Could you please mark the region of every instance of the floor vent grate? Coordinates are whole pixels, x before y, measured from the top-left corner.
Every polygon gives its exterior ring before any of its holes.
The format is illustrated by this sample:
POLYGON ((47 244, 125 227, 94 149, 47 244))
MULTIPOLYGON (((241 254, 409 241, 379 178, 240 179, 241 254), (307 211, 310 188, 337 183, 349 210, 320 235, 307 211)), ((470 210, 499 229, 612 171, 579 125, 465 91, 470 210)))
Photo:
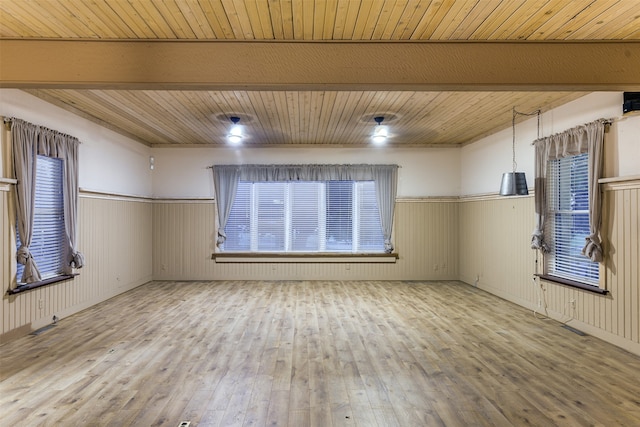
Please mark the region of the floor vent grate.
POLYGON ((566 325, 562 325, 562 327, 581 336, 586 336, 586 333, 583 332, 565 324, 566 325))
POLYGON ((30 335, 34 335, 36 336, 41 334, 51 329, 56 326, 55 324, 51 324, 46 326, 45 326, 34 331, 30 333, 30 335))

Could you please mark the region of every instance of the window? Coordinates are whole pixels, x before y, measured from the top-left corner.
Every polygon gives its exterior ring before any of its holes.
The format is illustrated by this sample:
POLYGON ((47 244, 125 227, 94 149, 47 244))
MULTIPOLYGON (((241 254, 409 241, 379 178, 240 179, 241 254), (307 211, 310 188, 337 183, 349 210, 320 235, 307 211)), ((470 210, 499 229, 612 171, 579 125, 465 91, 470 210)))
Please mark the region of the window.
POLYGON ((227 237, 221 250, 228 252, 310 252, 383 253, 385 248, 373 181, 335 181, 255 182, 240 181, 226 226, 227 237))
MULTIPOLYGON (((67 258, 67 248, 64 217, 63 192, 63 163, 61 159, 38 155, 36 165, 35 204, 32 237, 29 249, 37 265, 43 280, 64 274, 65 262, 67 258)), ((17 264, 17 281, 21 282, 24 265, 17 264)), ((17 232, 17 247, 21 246, 19 232, 17 232)))
POLYGON ((599 264, 592 261, 581 253, 585 243, 585 238, 590 234, 589 217, 588 158, 588 153, 549 160, 547 168, 547 187, 548 201, 545 225, 545 234, 548 238, 550 250, 545 257, 546 274, 583 283, 594 286, 599 286, 599 264))

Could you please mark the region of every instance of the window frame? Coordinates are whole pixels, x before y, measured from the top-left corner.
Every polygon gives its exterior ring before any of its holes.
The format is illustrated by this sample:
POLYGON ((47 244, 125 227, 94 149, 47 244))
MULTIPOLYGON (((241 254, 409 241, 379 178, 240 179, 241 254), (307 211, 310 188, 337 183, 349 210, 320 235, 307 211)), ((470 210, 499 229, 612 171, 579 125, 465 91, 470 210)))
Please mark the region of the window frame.
MULTIPOLYGON (((328 222, 327 215, 321 215, 327 208, 327 183, 332 181, 270 181, 264 182, 240 181, 241 184, 249 184, 249 226, 250 242, 248 250, 238 249, 229 249, 217 247, 215 252, 212 256, 213 259, 230 259, 238 256, 243 259, 258 258, 280 259, 284 257, 299 260, 303 258, 317 258, 325 261, 335 257, 356 258, 362 256, 372 256, 387 255, 389 259, 397 260, 397 255, 385 253, 384 248, 384 238, 378 212, 377 214, 380 237, 380 248, 376 251, 360 251, 359 240, 360 215, 361 206, 359 186, 366 182, 375 185, 373 181, 348 180, 340 182, 350 182, 352 191, 351 210, 352 214, 351 227, 351 250, 326 250, 326 245, 328 222), (319 239, 318 251, 293 250, 292 230, 292 197, 293 191, 289 187, 298 183, 317 183, 321 188, 318 195, 319 201, 317 208, 318 214, 319 239), (284 217, 283 228, 284 242, 282 250, 269 251, 259 249, 257 243, 257 231, 251 229, 257 226, 258 214, 255 209, 258 203, 257 186, 271 184, 284 185, 284 217)), ((226 223, 228 228, 231 223, 226 223)))
MULTIPOLYGON (((597 280, 589 281, 585 274, 582 280, 574 275, 568 274, 559 274, 558 270, 550 268, 555 259, 555 251, 558 234, 555 227, 557 215, 571 215, 572 220, 574 216, 587 214, 587 222, 590 217, 589 209, 561 209, 559 204, 549 202, 560 197, 559 188, 562 184, 566 191, 571 191, 572 187, 565 187, 571 178, 564 178, 561 183, 559 178, 550 175, 556 173, 566 172, 567 166, 552 167, 553 162, 569 161, 579 156, 584 156, 588 165, 590 153, 586 152, 559 158, 547 160, 547 179, 546 190, 547 204, 545 215, 547 217, 544 231, 550 246, 550 252, 543 255, 543 274, 538 274, 542 279, 553 282, 593 292, 603 294, 608 292, 605 287, 605 274, 604 263, 597 263, 597 280)), ((584 168, 584 176, 580 176, 581 183, 587 190, 586 200, 589 200, 588 193, 589 189, 588 182, 588 167, 584 168)), ((562 242, 571 247, 571 235, 562 242)), ((593 262, 583 255, 579 254, 588 262, 593 262)))
MULTIPOLYGON (((64 161, 60 158, 42 155, 38 154, 36 164, 34 218, 33 233, 30 250, 37 264, 41 266, 45 264, 40 251, 33 249, 38 246, 52 247, 48 239, 42 240, 43 230, 35 224, 46 209, 42 207, 43 202, 47 204, 56 203, 54 215, 59 217, 55 221, 56 227, 54 233, 60 241, 57 245, 58 249, 54 254, 56 258, 55 264, 60 267, 69 259, 70 249, 67 240, 64 211, 64 161), (45 162, 56 162, 56 167, 55 187, 51 188, 48 183, 42 181, 45 177, 41 174, 50 172, 51 168, 45 169, 45 162), (58 193, 54 200, 50 199, 45 200, 41 199, 47 194, 39 191, 44 184, 58 193)), ((55 272, 45 271, 41 280, 36 282, 26 283, 21 281, 22 268, 17 263, 14 276, 16 287, 9 290, 9 295, 70 279, 77 275, 65 273, 61 267, 55 272)), ((15 227, 15 237, 14 242, 16 249, 20 246, 20 236, 16 222, 15 227)), ((51 216, 45 214, 44 217, 51 216)))

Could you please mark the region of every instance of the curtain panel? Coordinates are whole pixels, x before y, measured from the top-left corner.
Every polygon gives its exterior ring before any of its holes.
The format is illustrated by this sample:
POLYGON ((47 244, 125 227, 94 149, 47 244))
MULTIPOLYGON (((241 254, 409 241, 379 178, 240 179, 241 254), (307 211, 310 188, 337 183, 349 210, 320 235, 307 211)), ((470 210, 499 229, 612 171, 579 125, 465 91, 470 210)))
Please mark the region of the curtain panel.
POLYGON ((22 244, 17 253, 17 261, 25 266, 22 281, 26 283, 32 283, 40 281, 41 277, 35 261, 29 250, 32 237, 35 199, 36 165, 38 155, 62 159, 64 165, 63 172, 63 194, 65 229, 66 233, 69 258, 65 266, 65 274, 71 273, 73 268, 81 268, 84 264, 84 256, 76 250, 77 238, 78 173, 78 148, 79 142, 77 138, 18 119, 11 118, 11 136, 15 176, 18 181, 16 188, 17 224, 22 244))
POLYGON ((391 242, 392 228, 397 190, 397 165, 369 165, 365 164, 351 165, 316 165, 312 164, 294 165, 289 164, 277 165, 267 165, 254 164, 250 165, 212 165, 216 201, 219 221, 217 244, 221 245, 226 239, 225 227, 234 201, 238 181, 259 182, 314 181, 374 181, 386 253, 390 253, 394 250, 391 242))
POLYGON ((589 152, 588 169, 589 213, 589 221, 590 233, 587 237, 582 253, 595 262, 601 262, 603 258, 602 248, 600 238, 600 229, 602 217, 601 194, 598 181, 602 173, 605 126, 610 120, 601 119, 596 121, 570 129, 560 133, 536 140, 533 144, 535 149, 535 209, 536 223, 531 242, 532 249, 539 249, 543 252, 549 252, 549 247, 544 237, 545 216, 547 205, 546 182, 548 161, 589 152))

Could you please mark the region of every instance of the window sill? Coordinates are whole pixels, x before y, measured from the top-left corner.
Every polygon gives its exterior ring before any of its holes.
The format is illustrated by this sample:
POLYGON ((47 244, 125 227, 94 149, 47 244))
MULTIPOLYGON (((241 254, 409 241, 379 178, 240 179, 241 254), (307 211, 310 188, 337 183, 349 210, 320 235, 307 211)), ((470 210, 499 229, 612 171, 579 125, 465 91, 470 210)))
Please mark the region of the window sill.
POLYGON ((37 282, 26 284, 20 285, 13 289, 9 289, 7 293, 10 295, 16 294, 41 287, 56 283, 67 280, 73 279, 77 274, 70 275, 63 275, 50 278, 37 282))
POLYGON ((397 253, 390 254, 382 253, 360 254, 343 253, 213 253, 211 257, 217 263, 395 263, 399 256, 397 253))
POLYGON ((604 295, 608 294, 608 290, 597 287, 580 282, 554 276, 543 274, 538 274, 537 276, 546 281, 552 282, 571 287, 576 288, 595 293, 604 295))

